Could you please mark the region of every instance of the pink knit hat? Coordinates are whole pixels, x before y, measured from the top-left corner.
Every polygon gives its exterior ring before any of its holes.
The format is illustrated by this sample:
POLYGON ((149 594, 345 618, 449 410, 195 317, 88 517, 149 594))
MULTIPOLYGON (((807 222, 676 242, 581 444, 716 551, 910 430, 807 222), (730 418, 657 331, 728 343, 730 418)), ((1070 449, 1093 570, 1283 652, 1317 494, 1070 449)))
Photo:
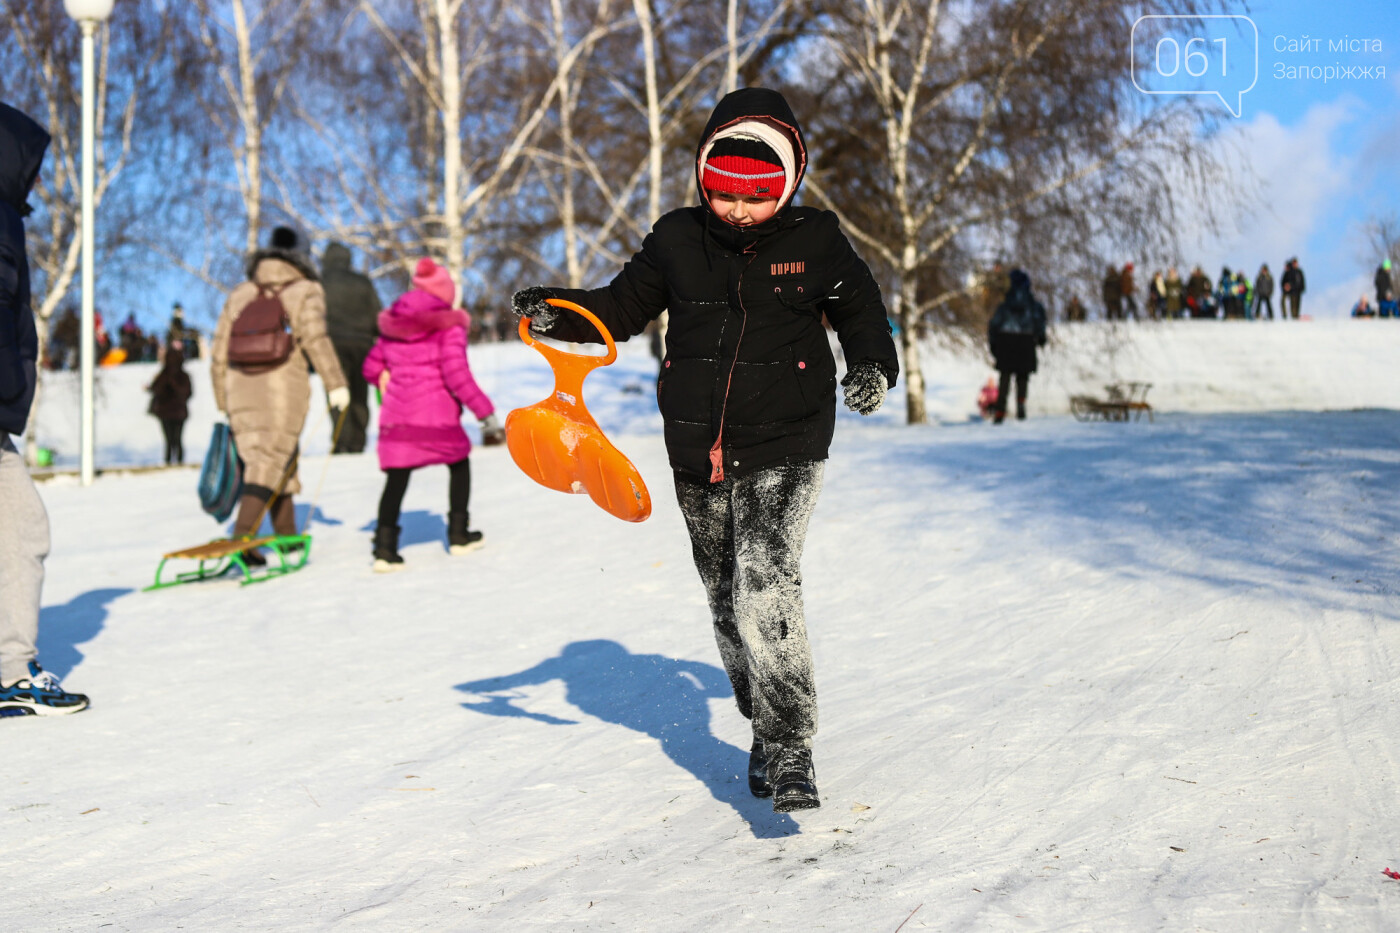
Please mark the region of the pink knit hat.
POLYGON ((456 289, 448 269, 436 264, 431 258, 425 257, 418 262, 412 282, 414 288, 440 298, 450 306, 454 304, 456 289))

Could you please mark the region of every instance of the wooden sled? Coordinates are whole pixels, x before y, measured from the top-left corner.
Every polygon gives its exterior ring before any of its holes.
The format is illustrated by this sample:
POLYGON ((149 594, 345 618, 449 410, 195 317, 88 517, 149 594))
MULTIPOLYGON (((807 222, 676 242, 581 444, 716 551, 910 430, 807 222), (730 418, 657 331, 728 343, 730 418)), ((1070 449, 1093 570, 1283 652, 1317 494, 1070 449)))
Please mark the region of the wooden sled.
POLYGON ((146 592, 221 577, 235 569, 241 574, 241 586, 293 573, 306 565, 311 549, 311 536, 305 534, 238 539, 218 539, 196 546, 164 554, 155 574, 155 582, 142 591, 146 592), (242 552, 253 547, 269 548, 270 552, 267 566, 254 568, 246 563, 242 552), (169 560, 197 560, 197 569, 177 573, 170 579, 162 580, 162 573, 169 560))
POLYGON ((1105 398, 1082 395, 1070 396, 1071 411, 1076 420, 1088 422, 1095 421, 1126 422, 1130 420, 1140 420, 1145 412, 1149 422, 1153 421, 1153 409, 1146 399, 1146 394, 1152 383, 1134 382, 1109 384, 1105 386, 1105 398))

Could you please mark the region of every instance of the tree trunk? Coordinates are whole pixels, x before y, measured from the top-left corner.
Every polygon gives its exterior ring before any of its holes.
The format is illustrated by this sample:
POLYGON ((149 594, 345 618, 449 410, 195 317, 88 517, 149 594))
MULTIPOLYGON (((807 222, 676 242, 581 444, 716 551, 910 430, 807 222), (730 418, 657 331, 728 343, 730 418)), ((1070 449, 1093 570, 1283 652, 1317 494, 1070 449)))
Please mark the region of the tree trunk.
POLYGON ((243 197, 247 214, 246 249, 249 254, 256 250, 260 223, 262 167, 262 140, 257 91, 256 67, 253 59, 251 34, 242 0, 232 0, 238 58, 239 78, 241 98, 238 109, 244 132, 244 154, 242 172, 243 197))
POLYGON ((906 393, 906 423, 911 424, 924 424, 927 419, 924 377, 922 371, 919 350, 919 337, 920 325, 916 292, 916 283, 912 273, 905 273, 899 279, 899 303, 898 318, 900 326, 900 341, 903 352, 902 367, 906 393))
POLYGON ((440 46, 442 100, 443 158, 443 223, 447 241, 446 264, 454 282, 460 286, 465 258, 465 232, 463 226, 461 117, 461 76, 456 19, 461 3, 450 3, 446 0, 436 0, 436 13, 440 46))

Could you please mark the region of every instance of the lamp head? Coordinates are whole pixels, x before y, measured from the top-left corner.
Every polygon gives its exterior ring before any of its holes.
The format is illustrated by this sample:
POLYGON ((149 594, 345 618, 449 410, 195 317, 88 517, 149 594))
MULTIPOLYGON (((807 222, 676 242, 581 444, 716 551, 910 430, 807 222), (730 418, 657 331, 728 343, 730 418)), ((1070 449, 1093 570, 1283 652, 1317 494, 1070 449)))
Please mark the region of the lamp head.
POLYGON ((71 18, 79 22, 88 21, 100 22, 107 20, 113 10, 114 0, 64 0, 64 6, 66 11, 71 18))

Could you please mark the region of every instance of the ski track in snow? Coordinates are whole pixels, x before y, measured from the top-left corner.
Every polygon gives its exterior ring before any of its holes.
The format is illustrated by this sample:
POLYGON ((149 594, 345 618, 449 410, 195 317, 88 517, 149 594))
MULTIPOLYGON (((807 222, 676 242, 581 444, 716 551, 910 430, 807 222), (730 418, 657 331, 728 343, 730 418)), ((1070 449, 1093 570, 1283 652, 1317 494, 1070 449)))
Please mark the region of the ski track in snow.
MULTIPOLYGON (((941 413, 939 426, 903 428, 900 390, 868 420, 843 411, 804 555, 804 599, 816 662, 822 727, 814 745, 823 809, 785 816, 749 796, 743 774, 750 736, 727 691, 666 465, 645 349, 626 345, 618 362, 589 379, 589 406, 650 484, 656 512, 638 526, 530 484, 499 447, 475 452, 472 513, 488 547, 458 559, 444 552, 446 468, 415 474, 404 505, 404 573, 369 573, 369 532, 382 479, 372 454, 334 459, 315 523, 312 561, 300 574, 243 589, 227 581, 143 594, 160 553, 218 533, 197 507, 192 470, 104 477, 89 491, 62 479, 41 486, 53 532, 40 658, 95 704, 71 719, 5 722, 0 824, 22 870, 0 899, 7 930, 891 930, 1139 930, 1394 930, 1400 887, 1379 872, 1397 864, 1396 600, 1400 417, 1389 411, 1164 414, 1155 424, 1089 425, 1056 416, 993 428, 941 413)), ((143 413, 142 366, 105 375, 104 462, 139 462, 159 450, 159 426, 143 413)), ((524 347, 473 348, 475 374, 503 412, 547 393, 544 365, 524 347)), ((313 413, 304 444, 305 508, 324 462, 326 423, 313 413)), ((207 377, 198 376, 187 449, 201 452, 210 416, 207 377)), ((931 384, 930 397, 970 407, 981 372, 969 367, 968 387, 931 384)))

